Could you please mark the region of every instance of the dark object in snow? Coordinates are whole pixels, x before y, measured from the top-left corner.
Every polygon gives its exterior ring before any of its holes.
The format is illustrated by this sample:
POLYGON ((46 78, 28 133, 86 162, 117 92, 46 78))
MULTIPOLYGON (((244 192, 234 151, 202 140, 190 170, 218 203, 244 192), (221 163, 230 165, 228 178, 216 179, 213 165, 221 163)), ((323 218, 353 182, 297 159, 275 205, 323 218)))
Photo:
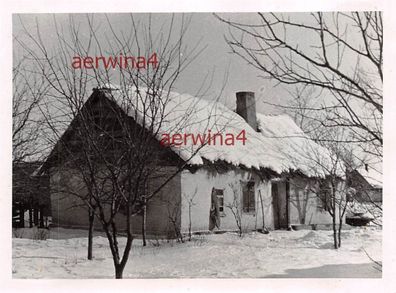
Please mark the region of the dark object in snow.
POLYGON ((297 224, 293 224, 295 225, 291 225, 292 230, 298 231, 301 230, 314 230, 314 229, 313 225, 297 224))
POLYGON ((269 231, 266 227, 262 229, 261 228, 256 230, 259 231, 257 232, 264 234, 269 234, 269 231))
POLYGON ((366 226, 373 218, 364 215, 366 214, 361 212, 356 213, 356 212, 351 216, 347 216, 346 219, 346 223, 352 226, 366 226))
POLYGON ((346 219, 346 223, 352 226, 366 226, 372 219, 367 217, 357 216, 353 216, 351 217, 347 217, 346 219))
MULTIPOLYGON (((333 229, 332 224, 292 224, 291 227, 291 231, 308 230, 327 230, 329 231, 333 229)), ((342 226, 343 230, 350 230, 351 228, 351 226, 349 225, 345 225, 345 224, 342 226)), ((338 226, 340 225, 336 224, 337 229, 340 227, 338 226)))

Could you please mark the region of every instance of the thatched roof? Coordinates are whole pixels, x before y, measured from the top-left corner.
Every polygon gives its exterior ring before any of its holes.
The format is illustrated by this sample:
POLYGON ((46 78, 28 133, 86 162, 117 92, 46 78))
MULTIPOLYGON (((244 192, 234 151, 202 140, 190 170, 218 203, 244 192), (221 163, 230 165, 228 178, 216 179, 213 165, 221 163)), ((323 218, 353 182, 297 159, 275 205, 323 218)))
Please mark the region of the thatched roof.
POLYGON ((194 144, 190 136, 180 145, 170 145, 170 148, 184 160, 189 160, 190 165, 202 165, 205 161, 214 162, 223 161, 232 165, 258 169, 270 169, 280 174, 291 170, 301 172, 307 176, 318 177, 326 176, 322 167, 331 164, 329 151, 311 140, 296 124, 288 115, 271 115, 257 114, 259 132, 253 130, 243 118, 219 102, 214 102, 184 94, 180 94, 172 92, 163 93, 151 100, 150 92, 144 89, 132 88, 126 92, 113 86, 99 89, 108 98, 116 102, 126 113, 140 124, 144 123, 146 127, 153 121, 152 125, 158 125, 159 130, 157 137, 160 141, 164 134, 181 134, 206 135, 210 132, 212 136, 217 133, 223 135, 223 144, 219 144, 220 138, 217 138, 216 143, 194 144), (235 137, 245 129, 246 142, 244 145, 241 140, 235 140, 234 145, 225 145, 224 140, 227 135, 235 137), (147 108, 147 104, 157 104, 152 108, 164 107, 158 112, 152 112, 147 108))

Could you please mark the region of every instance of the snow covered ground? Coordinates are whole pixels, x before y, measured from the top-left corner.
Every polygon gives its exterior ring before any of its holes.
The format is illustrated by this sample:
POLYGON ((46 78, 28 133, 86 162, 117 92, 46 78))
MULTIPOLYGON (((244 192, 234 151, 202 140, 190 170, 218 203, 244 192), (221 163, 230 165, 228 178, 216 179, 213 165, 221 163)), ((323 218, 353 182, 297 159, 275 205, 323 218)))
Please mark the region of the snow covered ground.
MULTIPOLYGON (((192 241, 183 243, 150 240, 147 247, 142 247, 141 240, 135 240, 130 259, 124 272, 124 278, 177 278, 181 277, 194 278, 243 278, 288 277, 381 277, 381 273, 370 260, 364 250, 376 261, 381 261, 381 245, 382 231, 374 227, 354 228, 344 231, 342 247, 338 250, 332 249, 332 231, 273 231, 269 234, 252 233, 246 234, 241 238, 232 233, 208 235, 195 235, 192 241)), ((107 239, 99 234, 94 237, 94 260, 90 261, 86 259, 87 240, 84 236, 86 231, 59 229, 54 228, 48 236, 52 239, 40 240, 13 238, 13 278, 113 278, 114 274, 111 254, 108 248, 107 239)), ((25 231, 24 236, 29 236, 29 232, 25 231)))

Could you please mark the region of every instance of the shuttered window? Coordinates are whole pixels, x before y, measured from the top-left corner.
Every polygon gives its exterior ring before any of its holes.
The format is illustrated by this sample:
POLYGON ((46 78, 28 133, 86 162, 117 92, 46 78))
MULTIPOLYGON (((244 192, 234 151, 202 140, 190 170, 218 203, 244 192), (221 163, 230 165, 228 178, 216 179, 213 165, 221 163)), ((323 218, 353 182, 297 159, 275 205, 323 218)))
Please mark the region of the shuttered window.
POLYGON ((243 191, 243 212, 250 213, 255 212, 255 192, 254 185, 255 185, 254 181, 250 181, 248 182, 243 184, 242 193, 243 191))

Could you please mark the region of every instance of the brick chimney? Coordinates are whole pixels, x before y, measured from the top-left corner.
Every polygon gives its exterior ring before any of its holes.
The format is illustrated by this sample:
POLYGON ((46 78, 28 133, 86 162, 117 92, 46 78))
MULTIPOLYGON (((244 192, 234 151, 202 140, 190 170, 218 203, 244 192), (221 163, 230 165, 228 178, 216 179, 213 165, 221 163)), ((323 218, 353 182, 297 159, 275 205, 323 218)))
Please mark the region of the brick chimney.
POLYGON ((257 124, 256 109, 256 105, 255 96, 254 92, 248 92, 242 91, 244 92, 237 92, 236 95, 237 100, 236 101, 236 113, 243 117, 248 124, 256 131, 258 130, 257 124))

